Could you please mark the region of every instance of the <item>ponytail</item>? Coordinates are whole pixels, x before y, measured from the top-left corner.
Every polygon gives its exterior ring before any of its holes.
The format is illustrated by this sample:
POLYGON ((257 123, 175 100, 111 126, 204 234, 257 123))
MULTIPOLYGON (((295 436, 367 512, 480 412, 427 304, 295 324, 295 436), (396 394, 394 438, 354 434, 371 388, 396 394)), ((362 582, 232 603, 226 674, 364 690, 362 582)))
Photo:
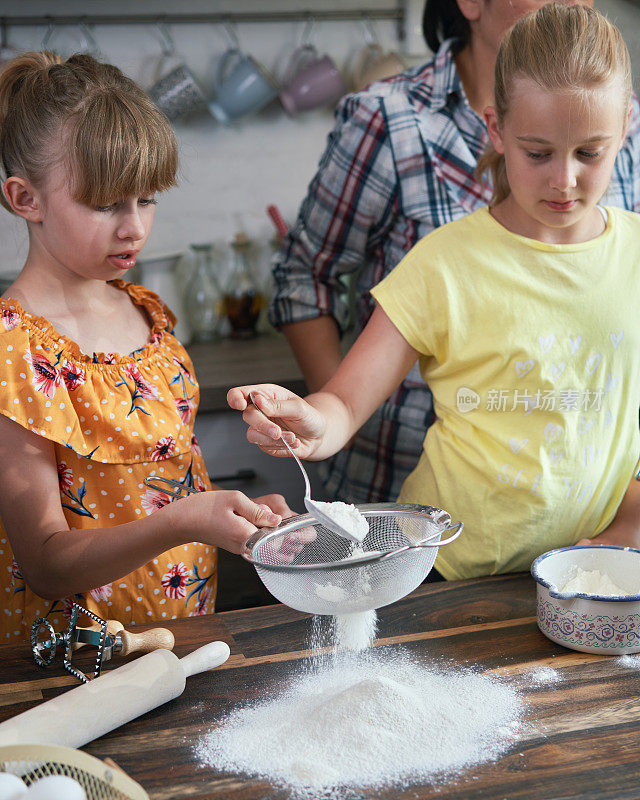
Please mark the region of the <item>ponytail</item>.
POLYGON ((485 176, 488 172, 491 176, 492 196, 489 202, 489 206, 494 206, 503 201, 510 193, 510 189, 507 176, 505 159, 503 154, 497 152, 490 141, 478 160, 477 165, 474 171, 474 176, 477 181, 482 184, 486 184, 485 176))
MULTIPOLYGON (((14 154, 12 145, 11 124, 12 111, 18 95, 23 93, 37 103, 38 99, 38 91, 34 85, 42 73, 48 72, 51 67, 62 63, 62 59, 52 52, 43 51, 39 52, 28 52, 14 58, 0 70, 0 164, 5 177, 18 173, 26 174, 25 165, 21 159, 14 154)), ((3 193, 0 191, 0 204, 8 210, 12 210, 3 193)), ((33 171, 39 173, 41 169, 37 165, 33 171)), ((29 141, 26 146, 33 145, 29 141)))
POLYGON ((471 34, 469 23, 460 10, 456 0, 426 0, 423 13, 422 27, 424 40, 433 53, 437 52, 443 41, 452 38, 457 40, 455 47, 456 52, 462 49, 468 44, 471 34))

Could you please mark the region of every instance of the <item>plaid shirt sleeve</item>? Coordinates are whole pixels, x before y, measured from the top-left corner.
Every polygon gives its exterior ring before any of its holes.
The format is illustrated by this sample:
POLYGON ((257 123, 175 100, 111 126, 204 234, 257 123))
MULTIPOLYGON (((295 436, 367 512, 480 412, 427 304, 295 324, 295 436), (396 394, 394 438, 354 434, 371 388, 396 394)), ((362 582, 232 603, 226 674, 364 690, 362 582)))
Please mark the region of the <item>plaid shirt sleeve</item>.
POLYGON ((603 199, 603 203, 640 213, 640 106, 636 95, 632 98, 632 112, 626 139, 619 153, 615 163, 609 187, 603 199))
POLYGON ((344 331, 348 310, 341 276, 355 271, 365 262, 392 224, 397 194, 397 177, 380 100, 375 96, 360 94, 345 96, 336 109, 336 122, 315 176, 310 184, 296 223, 272 261, 275 292, 270 309, 270 320, 276 327, 325 315, 332 315, 344 331))

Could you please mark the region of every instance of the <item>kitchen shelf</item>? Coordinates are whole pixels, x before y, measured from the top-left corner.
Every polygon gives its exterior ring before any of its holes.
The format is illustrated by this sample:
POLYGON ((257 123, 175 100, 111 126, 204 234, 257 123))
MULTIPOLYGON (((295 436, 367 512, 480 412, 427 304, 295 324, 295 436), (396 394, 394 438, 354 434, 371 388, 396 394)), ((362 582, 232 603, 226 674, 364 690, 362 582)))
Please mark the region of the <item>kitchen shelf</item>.
POLYGON ((225 13, 209 12, 183 13, 178 12, 160 13, 95 14, 9 15, 0 15, 0 26, 87 25, 152 24, 160 22, 171 24, 216 23, 220 24, 229 23, 235 24, 256 22, 273 23, 304 21, 311 19, 319 22, 326 21, 355 21, 364 19, 377 20, 397 20, 400 25, 404 19, 404 10, 400 4, 391 7, 366 10, 359 8, 290 10, 278 11, 254 11, 225 13))

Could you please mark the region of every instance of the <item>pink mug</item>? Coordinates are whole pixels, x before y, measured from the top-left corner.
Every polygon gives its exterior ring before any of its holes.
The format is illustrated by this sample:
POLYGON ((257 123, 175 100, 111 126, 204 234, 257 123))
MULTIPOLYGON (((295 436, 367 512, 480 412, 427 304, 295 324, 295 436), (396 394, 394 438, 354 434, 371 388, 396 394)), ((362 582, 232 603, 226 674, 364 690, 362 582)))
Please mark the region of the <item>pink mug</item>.
POLYGON ((320 57, 312 44, 304 44, 295 51, 292 55, 284 82, 285 86, 280 95, 281 101, 286 111, 291 115, 334 103, 347 91, 345 84, 333 60, 327 55, 320 57))

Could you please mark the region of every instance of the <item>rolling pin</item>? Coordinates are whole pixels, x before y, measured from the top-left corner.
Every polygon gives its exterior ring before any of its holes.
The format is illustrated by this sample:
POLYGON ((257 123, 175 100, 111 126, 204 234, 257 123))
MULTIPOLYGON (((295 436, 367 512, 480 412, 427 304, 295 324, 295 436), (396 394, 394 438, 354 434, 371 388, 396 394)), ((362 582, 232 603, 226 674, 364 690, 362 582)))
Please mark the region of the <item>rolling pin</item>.
POLYGON ((0 745, 23 744, 54 744, 77 748, 105 734, 131 720, 181 695, 184 690, 187 677, 217 667, 226 661, 230 653, 228 645, 221 641, 214 641, 180 659, 171 651, 163 649, 156 650, 37 706, 0 724, 0 745))

